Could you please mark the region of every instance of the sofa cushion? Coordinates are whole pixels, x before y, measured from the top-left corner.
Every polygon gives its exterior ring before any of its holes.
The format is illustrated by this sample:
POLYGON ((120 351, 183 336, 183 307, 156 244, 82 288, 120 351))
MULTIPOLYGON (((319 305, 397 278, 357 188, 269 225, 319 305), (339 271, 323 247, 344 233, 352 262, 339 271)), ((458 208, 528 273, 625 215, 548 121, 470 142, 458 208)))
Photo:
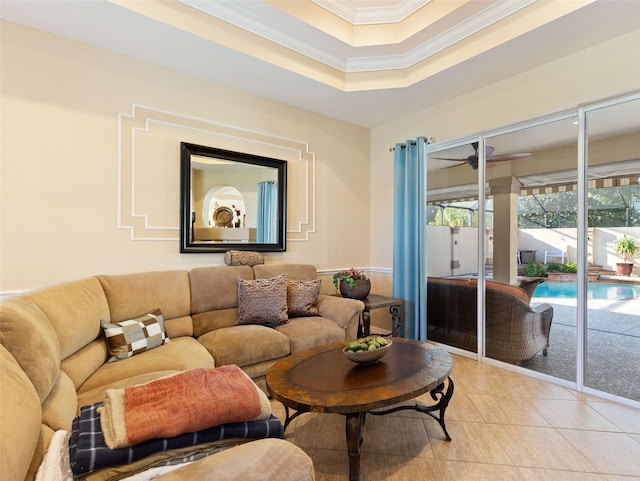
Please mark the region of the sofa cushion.
POLYGON ((41 402, 49 395, 57 379, 61 360, 61 349, 55 330, 46 316, 38 306, 24 297, 17 297, 8 299, 0 305, 0 343, 5 346, 18 363, 33 384, 41 402))
POLYGON ((213 357, 217 365, 236 364, 241 367, 280 358, 290 354, 290 340, 286 335, 274 329, 260 325, 239 325, 227 328, 211 331, 199 337, 198 341, 206 348, 213 357))
POLYGON ((345 340, 345 331, 334 322, 328 319, 320 317, 300 317, 291 319, 288 324, 276 327, 276 330, 286 335, 290 340, 291 355, 305 349, 328 343, 345 340))
POLYGON ((193 337, 193 318, 189 315, 176 318, 170 319, 165 318, 164 323, 167 335, 170 338, 183 337, 181 336, 193 337))
POLYGON ((302 449, 287 441, 279 439, 262 439, 234 447, 220 454, 213 455, 165 475, 157 479, 161 481, 181 481, 188 480, 211 481, 233 481, 237 480, 250 481, 276 480, 281 481, 312 481, 316 478, 312 460, 302 449))
POLYGON ((237 278, 248 279, 253 279, 253 272, 251 267, 247 266, 218 266, 216 267, 193 268, 189 273, 191 285, 191 311, 192 315, 209 311, 220 310, 238 307, 238 299, 237 278))
POLYGON ((37 393, 29 379, 12 356, 4 347, 0 346, 0 371, 2 375, 2 385, 0 389, 0 451, 2 458, 0 465, 0 479, 10 481, 24 480, 27 476, 32 460, 37 448, 41 431, 41 409, 39 397, 37 393))
POLYGON ((202 367, 215 367, 214 361, 205 348, 193 338, 182 337, 174 339, 169 343, 121 361, 102 364, 78 389, 78 394, 103 386, 109 385, 119 380, 147 373, 168 370, 183 370, 202 367))
POLYGON ((247 374, 262 390, 268 394, 268 391, 266 385, 266 374, 271 367, 276 363, 282 359, 282 357, 276 359, 265 361, 260 362, 250 365, 242 366, 242 368, 247 374))
POLYGON ((62 361, 61 368, 70 378, 73 382, 76 390, 96 371, 107 361, 108 355, 106 343, 103 336, 99 337, 62 361))
POLYGON ((317 278, 316 266, 309 264, 290 264, 284 263, 282 264, 262 264, 253 266, 253 272, 256 279, 270 278, 280 274, 285 274, 289 280, 312 280, 317 278))
POLYGON ((101 324, 106 340, 108 351, 110 355, 109 362, 125 359, 160 346, 169 342, 171 340, 167 337, 164 325, 164 319, 161 311, 156 309, 155 311, 140 317, 116 323, 111 323, 101 320, 101 324))
POLYGON ((319 311, 319 316, 332 320, 340 327, 345 330, 345 339, 351 339, 356 337, 359 323, 365 306, 361 300, 351 299, 335 296, 321 294, 318 298, 317 306, 319 311))
POLYGON ((287 276, 282 274, 269 279, 247 280, 240 278, 237 279, 238 292, 238 324, 260 324, 272 327, 284 324, 288 322, 287 308, 287 276))
POLYGON ((172 319, 190 315, 190 287, 189 272, 181 270, 175 270, 104 276, 98 276, 108 302, 111 318, 106 320, 113 323, 126 320, 138 315, 160 309, 166 322, 172 319))
POLYGON ((79 415, 79 407, 80 407, 100 402, 104 399, 105 391, 108 389, 119 389, 146 383, 157 379, 179 373, 182 371, 174 370, 163 370, 142 374, 119 380, 105 386, 101 386, 84 392, 78 395, 77 409, 75 415, 79 415))
POLYGON ((318 316, 317 300, 320 293, 321 281, 317 279, 305 281, 295 280, 288 280, 287 287, 287 311, 289 317, 318 316))
POLYGON ((198 337, 212 330, 230 327, 237 325, 238 313, 237 307, 234 308, 215 310, 200 313, 193 315, 193 325, 194 337, 198 337))
MULTIPOLYGON (((111 322, 107 300, 100 284, 96 278, 87 278, 46 288, 24 296, 36 304, 50 321, 57 335, 60 345, 62 360, 71 355, 101 335, 100 318, 111 322)), ((141 313, 150 311, 137 311, 141 313)))
POLYGON ((69 430, 77 410, 77 396, 74 384, 64 371, 59 371, 59 376, 50 394, 42 403, 42 422, 48 426, 53 430, 69 430))

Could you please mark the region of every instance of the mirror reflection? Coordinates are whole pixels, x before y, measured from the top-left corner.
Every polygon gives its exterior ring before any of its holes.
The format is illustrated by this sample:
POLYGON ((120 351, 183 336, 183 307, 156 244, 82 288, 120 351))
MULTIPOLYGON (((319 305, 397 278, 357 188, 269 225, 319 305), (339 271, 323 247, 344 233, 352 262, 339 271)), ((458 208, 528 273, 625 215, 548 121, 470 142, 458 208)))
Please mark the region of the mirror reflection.
POLYGON ((285 251, 285 241, 286 161, 186 143, 181 143, 181 252, 223 252, 230 250, 285 251))

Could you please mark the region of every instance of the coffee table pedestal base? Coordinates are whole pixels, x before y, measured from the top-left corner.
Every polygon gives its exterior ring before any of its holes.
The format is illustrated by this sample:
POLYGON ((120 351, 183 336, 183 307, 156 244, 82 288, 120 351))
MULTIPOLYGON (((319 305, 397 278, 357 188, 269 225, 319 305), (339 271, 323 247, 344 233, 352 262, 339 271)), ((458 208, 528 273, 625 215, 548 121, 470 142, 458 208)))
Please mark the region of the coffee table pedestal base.
POLYGON ((413 405, 400 406, 386 410, 368 411, 369 414, 376 415, 384 415, 403 410, 411 409, 428 415, 437 421, 441 427, 445 435, 447 441, 451 441, 451 438, 447 431, 444 419, 444 415, 454 391, 454 384, 452 378, 449 376, 446 390, 444 382, 429 392, 432 400, 439 401, 434 405, 427 406, 417 403, 413 405))
MULTIPOLYGON (((346 419, 345 423, 347 448, 349 459, 349 481, 359 481, 360 477, 360 464, 361 448, 363 440, 362 432, 367 414, 379 416, 388 414, 402 410, 412 409, 428 415, 437 421, 441 427, 447 441, 451 441, 451 438, 447 431, 445 424, 444 416, 450 400, 453 396, 454 386, 453 379, 449 377, 445 388, 445 382, 430 391, 430 396, 438 403, 428 406, 417 403, 413 405, 405 405, 385 410, 366 411, 351 413, 345 415, 346 419)), ((288 407, 285 406, 286 419, 284 425, 285 431, 291 421, 301 414, 308 411, 297 411, 290 416, 288 407)))
POLYGON ((359 481, 360 463, 361 447, 363 440, 362 433, 366 416, 366 412, 361 412, 357 413, 351 413, 346 415, 346 432, 347 448, 349 459, 349 481, 359 481))

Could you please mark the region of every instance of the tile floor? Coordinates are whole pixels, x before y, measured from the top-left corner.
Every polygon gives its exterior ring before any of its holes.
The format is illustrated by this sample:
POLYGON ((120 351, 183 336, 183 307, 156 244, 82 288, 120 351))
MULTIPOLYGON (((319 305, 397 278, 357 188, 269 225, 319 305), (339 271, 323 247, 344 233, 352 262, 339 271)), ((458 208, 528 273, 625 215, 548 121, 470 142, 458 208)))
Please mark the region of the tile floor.
MULTIPOLYGON (((626 406, 454 355, 453 377, 455 384, 454 394, 446 414, 446 424, 453 441, 447 442, 437 423, 428 416, 412 411, 401 411, 385 416, 368 416, 364 428, 361 462, 361 481, 454 481, 640 481, 640 410, 626 406)), ((348 477, 344 416, 316 413, 299 416, 288 428, 284 438, 305 449, 314 461, 317 481, 346 481, 348 477)), ((273 412, 284 420, 284 407, 273 400, 273 412)), ((418 399, 425 404, 432 402, 426 394, 418 399)))

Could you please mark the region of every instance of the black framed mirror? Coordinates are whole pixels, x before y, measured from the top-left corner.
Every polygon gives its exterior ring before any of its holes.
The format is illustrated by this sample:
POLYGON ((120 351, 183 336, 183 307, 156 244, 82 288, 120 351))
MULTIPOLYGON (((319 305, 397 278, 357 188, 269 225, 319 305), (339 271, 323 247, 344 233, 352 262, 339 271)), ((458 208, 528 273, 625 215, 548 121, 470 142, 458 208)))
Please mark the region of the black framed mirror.
POLYGON ((286 250, 286 221, 287 161, 182 142, 181 147, 180 201, 181 213, 180 253, 219 253, 231 250, 245 250, 271 252, 286 250))

